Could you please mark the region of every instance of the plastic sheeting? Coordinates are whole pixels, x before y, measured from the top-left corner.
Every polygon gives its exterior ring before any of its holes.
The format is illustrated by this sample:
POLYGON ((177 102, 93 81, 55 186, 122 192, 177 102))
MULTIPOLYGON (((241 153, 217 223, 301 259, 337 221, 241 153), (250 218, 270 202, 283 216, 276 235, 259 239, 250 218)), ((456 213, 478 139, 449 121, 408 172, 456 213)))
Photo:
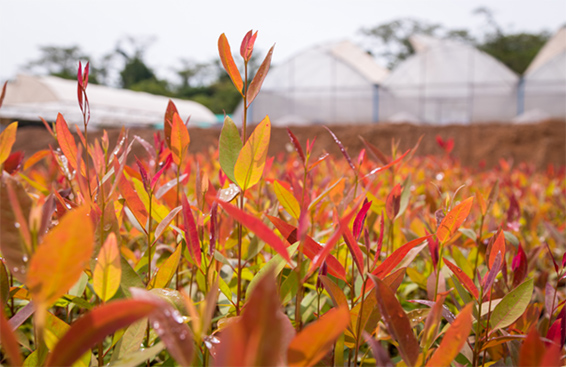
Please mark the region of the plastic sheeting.
MULTIPOLYGON (((260 93, 248 111, 248 120, 251 124, 260 122, 267 114, 274 125, 306 124, 319 123, 329 124, 336 123, 368 123, 377 120, 377 86, 388 74, 387 70, 379 66, 371 56, 350 42, 345 41, 312 48, 299 54, 280 65, 272 67, 265 80, 260 93)), ((240 105, 234 114, 236 123, 241 123, 244 105, 240 105)))
MULTIPOLYGON (((55 121, 58 113, 62 114, 68 123, 83 125, 83 118, 77 100, 77 82, 49 76, 38 77, 36 76, 18 75, 17 79, 8 83, 5 100, 0 112, 0 117, 23 121, 40 121, 39 115, 49 121, 55 121)), ((90 127, 146 126, 162 125, 169 98, 146 93, 89 84, 87 90, 91 111, 90 127)), ((176 99, 172 99, 183 119, 191 116, 191 123, 199 125, 209 125, 217 122, 215 115, 207 108, 196 102, 176 99)))
POLYGON ((517 114, 517 88, 519 79, 517 75, 497 60, 471 46, 451 40, 442 40, 426 36, 417 35, 410 38, 416 53, 398 66, 382 83, 379 90, 379 117, 383 122, 404 114, 412 116, 424 123, 437 124, 481 122, 503 120, 508 121, 517 114))
POLYGON ((524 105, 520 107, 520 112, 526 116, 533 115, 535 111, 540 111, 544 113, 549 117, 566 119, 566 27, 563 27, 550 39, 540 51, 530 65, 524 75, 523 88, 520 93, 524 99, 524 105))

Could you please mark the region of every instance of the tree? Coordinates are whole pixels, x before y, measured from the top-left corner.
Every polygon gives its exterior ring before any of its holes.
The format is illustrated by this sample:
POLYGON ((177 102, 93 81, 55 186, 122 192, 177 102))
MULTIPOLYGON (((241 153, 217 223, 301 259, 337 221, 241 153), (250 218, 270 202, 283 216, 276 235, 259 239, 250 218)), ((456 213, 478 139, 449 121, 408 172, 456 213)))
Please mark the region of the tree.
POLYGON ((475 10, 473 14, 483 15, 486 19, 488 26, 492 30, 485 33, 483 42, 477 45, 479 49, 491 55, 503 63, 512 70, 519 74, 523 74, 531 62, 540 50, 549 39, 551 35, 548 31, 542 31, 538 33, 505 33, 495 20, 492 12, 488 9, 483 7, 475 10))
POLYGON ((550 32, 544 31, 536 33, 507 33, 497 22, 491 10, 482 6, 472 13, 485 18, 486 23, 482 37, 476 38, 467 29, 447 29, 441 25, 414 19, 401 19, 382 24, 372 28, 365 28, 360 31, 370 40, 370 53, 379 58, 384 59, 389 68, 393 68, 415 52, 409 40, 410 36, 417 34, 422 34, 447 39, 451 39, 470 44, 498 59, 516 73, 522 74, 550 36, 550 32))
MULTIPOLYGON (((49 45, 51 46, 40 46, 40 58, 29 62, 25 65, 25 68, 35 73, 44 74, 75 80, 77 76, 77 73, 79 60, 86 62, 91 61, 91 57, 80 49, 80 47, 75 45, 66 47, 49 45)), ((100 76, 105 74, 104 70, 91 65, 90 69, 89 82, 94 84, 98 84, 100 76)))

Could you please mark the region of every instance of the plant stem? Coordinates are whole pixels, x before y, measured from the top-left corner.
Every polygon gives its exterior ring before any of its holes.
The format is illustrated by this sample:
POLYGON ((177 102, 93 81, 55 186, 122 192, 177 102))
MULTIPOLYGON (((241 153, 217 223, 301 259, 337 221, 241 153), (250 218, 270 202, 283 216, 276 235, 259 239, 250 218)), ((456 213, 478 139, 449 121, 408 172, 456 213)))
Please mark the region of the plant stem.
POLYGON ((438 292, 439 280, 443 254, 444 246, 443 242, 440 246, 440 249, 438 262, 436 272, 435 286, 435 290, 433 300, 435 303, 438 292))
POLYGON ((363 279, 363 285, 362 289, 361 298, 360 310, 358 314, 357 321, 357 331, 356 335, 355 352, 354 362, 357 366, 360 338, 362 330, 362 318, 364 307, 365 293, 367 277, 366 279, 363 279))
POLYGON ((147 284, 148 286, 151 280, 151 269, 152 255, 151 251, 152 245, 151 239, 152 227, 152 220, 151 216, 152 212, 152 193, 150 190, 149 195, 149 204, 148 221, 147 242, 148 246, 147 244, 148 261, 147 284))

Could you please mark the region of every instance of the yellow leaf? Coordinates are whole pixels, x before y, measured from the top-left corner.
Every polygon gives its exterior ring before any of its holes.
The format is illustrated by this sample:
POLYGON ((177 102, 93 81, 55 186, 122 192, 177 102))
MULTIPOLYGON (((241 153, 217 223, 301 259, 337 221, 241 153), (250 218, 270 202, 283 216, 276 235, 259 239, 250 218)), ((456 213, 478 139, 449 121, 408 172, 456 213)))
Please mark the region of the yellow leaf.
POLYGON ((234 168, 236 182, 240 187, 244 191, 259 182, 262 175, 265 164, 270 139, 271 125, 269 117, 266 117, 256 128, 245 144, 240 152, 234 168))
POLYGON ((149 288, 166 288, 175 274, 178 265, 180 260, 182 249, 181 244, 178 244, 176 250, 164 262, 159 269, 155 277, 153 278, 149 288))
POLYGON ((112 298, 119 288, 121 279, 121 273, 120 254, 117 243, 116 237, 114 233, 110 233, 107 238, 98 255, 98 260, 95 267, 93 275, 93 286, 97 295, 105 302, 112 298))
POLYGON ((288 190, 276 180, 274 183, 274 190, 277 197, 280 203, 289 214, 295 219, 299 219, 300 213, 300 207, 299 203, 292 193, 288 190))
POLYGON ((89 217, 90 207, 85 205, 75 210, 68 212, 54 229, 47 234, 31 259, 28 271, 26 283, 38 310, 40 327, 47 308, 68 291, 79 279, 92 254, 94 238, 94 231, 92 222, 89 217))
POLYGON ((16 137, 16 133, 18 125, 18 122, 12 122, 0 135, 0 164, 3 164, 9 156, 11 152, 13 144, 15 143, 16 137))

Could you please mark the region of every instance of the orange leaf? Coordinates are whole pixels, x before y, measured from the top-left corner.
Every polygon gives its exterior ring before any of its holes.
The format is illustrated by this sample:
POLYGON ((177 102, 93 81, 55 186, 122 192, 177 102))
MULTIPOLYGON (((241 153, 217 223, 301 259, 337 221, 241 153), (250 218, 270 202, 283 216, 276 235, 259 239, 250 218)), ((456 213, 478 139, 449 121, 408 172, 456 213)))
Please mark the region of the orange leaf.
POLYGON ((372 274, 382 279, 392 271, 405 257, 409 251, 429 238, 431 235, 418 238, 407 243, 396 250, 375 269, 372 274))
POLYGON ((0 135, 0 165, 3 164, 10 155, 12 147, 16 140, 16 135, 18 124, 18 122, 12 122, 0 135))
POLYGON ((124 198, 128 207, 131 211, 139 223, 141 227, 145 229, 146 224, 148 216, 145 206, 132 186, 132 184, 127 180, 123 174, 120 177, 118 186, 121 194, 124 198))
POLYGON ((294 331, 289 320, 281 310, 275 277, 272 270, 268 270, 267 274, 255 286, 244 308, 242 316, 222 331, 220 338, 220 347, 214 361, 214 366, 268 366, 283 365, 282 361, 286 346, 294 335, 294 331))
POLYGON ((501 256, 502 262, 504 261, 505 257, 505 239, 504 234, 502 230, 499 230, 496 236, 497 236, 491 247, 488 264, 490 269, 492 268, 493 264, 498 253, 501 252, 501 256))
POLYGON ((56 227, 46 234, 41 245, 37 249, 30 262, 26 284, 32 295, 32 298, 38 307, 48 307, 69 290, 79 279, 93 252, 94 236, 94 230, 92 222, 89 216, 90 208, 86 205, 67 213, 56 227))
POLYGON ((171 150, 173 154, 173 159, 175 164, 179 166, 183 158, 184 154, 187 150, 190 142, 190 138, 188 130, 186 126, 182 120, 177 113, 174 113, 172 125, 171 130, 171 150))
POLYGON ((457 230, 460 226, 465 220, 470 212, 473 201, 473 197, 470 197, 459 204, 450 211, 442 221, 440 225, 437 230, 436 234, 438 239, 441 244, 446 242, 457 230))
POLYGON ((523 343, 519 352, 519 366, 539 366, 545 351, 545 346, 541 339, 536 327, 532 327, 523 343))
POLYGON ((376 296, 379 309, 382 315, 382 318, 391 336, 397 341, 400 354, 405 363, 410 366, 415 365, 419 354, 419 344, 411 328, 410 322, 406 314, 391 288, 383 281, 371 274, 370 277, 374 283, 377 289, 376 296))
POLYGON ((164 118, 164 132, 165 140, 167 145, 171 150, 171 134, 173 119, 174 114, 178 114, 178 111, 173 101, 169 100, 164 118))
POLYGON ((472 314, 473 304, 471 303, 464 307, 455 320, 450 326, 446 332, 438 348, 430 359, 425 366, 450 366, 466 342, 472 327, 472 314))
POLYGON ((63 153, 67 159, 69 164, 73 169, 77 170, 77 147, 74 139, 71 133, 63 116, 59 113, 57 117, 56 124, 57 140, 61 149, 63 153))
POLYGON ((224 33, 219 37, 218 46, 220 58, 223 66, 229 75, 236 88, 243 97, 243 82, 239 71, 233 59, 229 43, 224 33))
POLYGON ((332 309, 319 319, 302 330, 291 342, 289 346, 287 355, 288 359, 288 366, 312 366, 322 359, 331 349, 337 338, 343 333, 350 321, 349 307, 343 306, 341 307, 332 309))
POLYGON ((479 296, 479 291, 473 282, 463 271, 463 270, 458 267, 454 264, 449 261, 445 258, 444 259, 445 263, 469 292, 473 295, 476 300, 479 296))
POLYGON ((140 319, 147 316, 159 306, 152 302, 137 300, 122 300, 109 303, 94 309, 74 322, 68 332, 61 338, 48 358, 45 366, 70 366, 87 351, 99 342, 103 341, 106 336, 130 325, 140 319))
POLYGON ((240 152, 234 168, 235 178, 240 188, 244 191, 256 184, 261 179, 265 165, 271 132, 271 123, 267 115, 260 124, 255 129, 252 134, 246 142, 240 152))

